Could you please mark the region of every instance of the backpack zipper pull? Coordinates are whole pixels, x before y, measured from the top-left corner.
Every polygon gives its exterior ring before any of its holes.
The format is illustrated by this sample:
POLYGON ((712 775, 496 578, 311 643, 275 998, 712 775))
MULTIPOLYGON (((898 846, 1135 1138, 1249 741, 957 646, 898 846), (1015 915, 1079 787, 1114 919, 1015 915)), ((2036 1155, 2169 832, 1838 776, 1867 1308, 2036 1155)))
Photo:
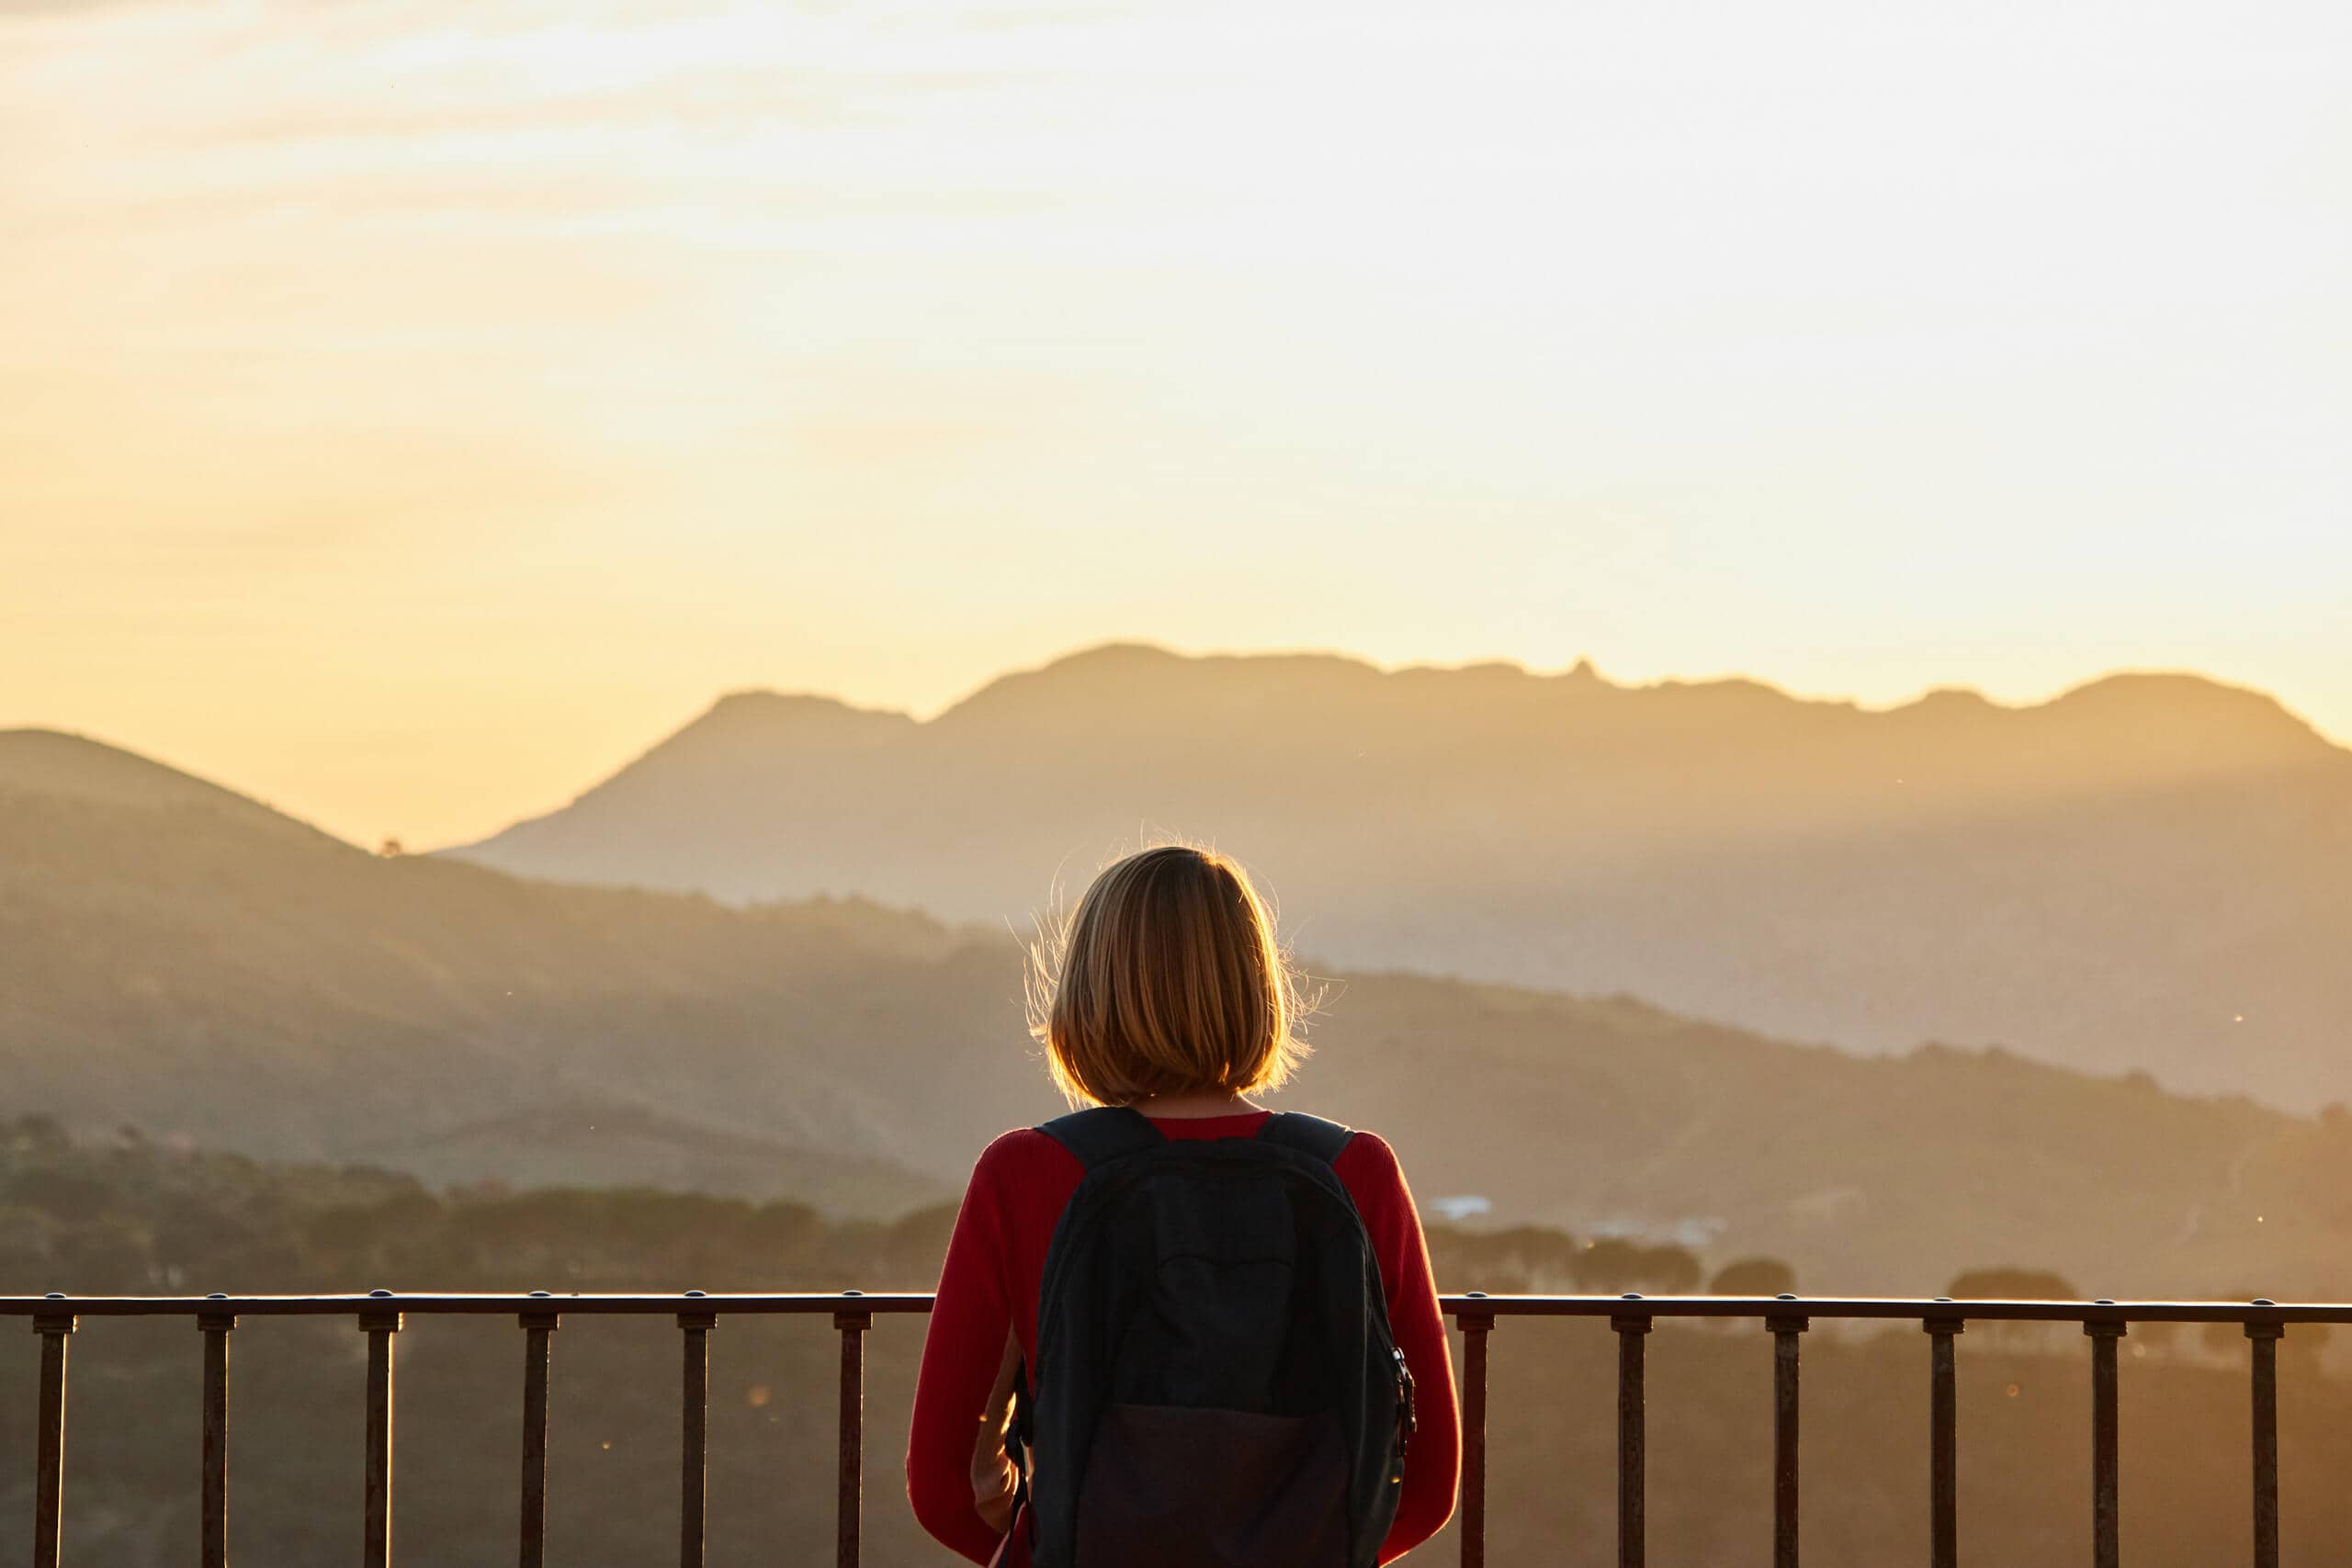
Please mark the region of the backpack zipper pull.
POLYGON ((1392 1484, 1401 1483, 1404 1462, 1410 1437, 1417 1431, 1418 1423, 1414 1394, 1414 1382, 1401 1349, 1393 1349, 1397 1392, 1396 1459, 1390 1476, 1392 1484))

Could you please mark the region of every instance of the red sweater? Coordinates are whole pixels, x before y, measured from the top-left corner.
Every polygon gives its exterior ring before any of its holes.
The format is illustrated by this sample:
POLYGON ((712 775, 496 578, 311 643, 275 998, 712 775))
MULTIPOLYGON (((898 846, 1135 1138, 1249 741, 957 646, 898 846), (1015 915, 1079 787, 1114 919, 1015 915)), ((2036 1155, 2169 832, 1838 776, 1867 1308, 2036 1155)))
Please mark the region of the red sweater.
MULTIPOLYGON (((1039 1292, 1045 1257, 1058 1218, 1084 1174, 1076 1157, 1048 1135, 1026 1128, 1001 1135, 979 1156, 965 1195, 945 1258, 922 1359, 907 1455, 908 1490, 916 1516, 932 1536, 978 1564, 989 1562, 1001 1539, 978 1515, 970 1473, 973 1450, 1010 1333, 1017 1334, 1023 1358, 1034 1365, 1039 1292)), ((1372 1238, 1385 1291, 1393 1335, 1415 1382, 1417 1422, 1396 1518, 1379 1554, 1385 1564, 1435 1534, 1451 1515, 1458 1481, 1460 1438, 1452 1367, 1419 1217, 1395 1155, 1380 1137, 1359 1132, 1335 1164, 1336 1172, 1350 1193, 1372 1238)), ((1255 1135, 1269 1111, 1210 1118, 1153 1120, 1161 1134, 1174 1140, 1255 1135)), ((1026 1562, 1017 1538, 1015 1564, 1026 1562)))

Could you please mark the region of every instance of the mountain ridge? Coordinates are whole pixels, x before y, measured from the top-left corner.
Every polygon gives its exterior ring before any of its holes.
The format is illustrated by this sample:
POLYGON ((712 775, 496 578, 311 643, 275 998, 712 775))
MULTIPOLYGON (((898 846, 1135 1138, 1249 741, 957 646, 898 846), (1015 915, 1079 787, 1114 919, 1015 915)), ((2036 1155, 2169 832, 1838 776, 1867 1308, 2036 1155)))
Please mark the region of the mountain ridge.
POLYGON ((1962 714, 1993 723, 2037 714, 2096 711, 2108 717, 2143 706, 2148 694, 2190 698, 2239 719, 2235 731, 2272 739, 2278 750, 2309 755, 2304 741, 2352 761, 2352 750, 2331 739, 2269 693, 2186 671, 2121 670, 2097 676, 2035 701, 2002 702, 1972 686, 1942 684, 1902 702, 1874 707, 1849 698, 1803 695, 1754 677, 1668 678, 1650 682, 1616 682, 1600 674, 1589 659, 1561 671, 1544 672, 1507 660, 1385 667, 1336 652, 1184 655, 1151 643, 1112 641, 1073 651, 1036 667, 995 677, 926 720, 902 710, 863 706, 818 693, 746 687, 723 694, 702 712, 556 810, 524 818, 489 837, 434 852, 461 857, 491 854, 503 838, 556 817, 625 777, 655 755, 725 730, 732 739, 748 728, 792 728, 797 739, 818 727, 804 720, 820 713, 831 722, 822 739, 851 736, 870 745, 906 739, 918 730, 970 724, 973 716, 1016 705, 1030 694, 1055 691, 1079 676, 1131 679, 1139 670, 1157 677, 1187 668, 1209 673, 1238 668, 1309 670, 1352 682, 1359 691, 1384 681, 1411 683, 1477 679, 1561 690, 1707 702, 1725 709, 1736 704, 1912 722, 1962 714))
POLYGON ((1941 688, 1892 708, 1797 696, 1748 678, 1621 686, 1584 665, 1545 674, 1502 663, 1385 670, 1339 654, 1182 655, 1151 644, 1111 643, 997 678, 933 717, 857 720, 855 745, 814 745, 742 728, 716 738, 698 720, 561 808, 448 854, 532 876, 707 893, 734 902, 851 892, 963 920, 1016 923, 1066 894, 1108 856, 1160 835, 1208 840, 1244 856, 1293 908, 1314 910, 1298 945, 1342 967, 1400 967, 1577 992, 1633 990, 1686 1012, 1878 1052, 1931 1038, 2002 1044, 2104 1073, 2144 1066, 2176 1088, 2246 1090, 2302 1110, 2352 1093, 2352 984, 2321 955, 2332 942, 2352 946, 2352 755, 2266 694, 2179 671, 2104 675, 2037 704, 2003 705, 1965 688, 1941 688))

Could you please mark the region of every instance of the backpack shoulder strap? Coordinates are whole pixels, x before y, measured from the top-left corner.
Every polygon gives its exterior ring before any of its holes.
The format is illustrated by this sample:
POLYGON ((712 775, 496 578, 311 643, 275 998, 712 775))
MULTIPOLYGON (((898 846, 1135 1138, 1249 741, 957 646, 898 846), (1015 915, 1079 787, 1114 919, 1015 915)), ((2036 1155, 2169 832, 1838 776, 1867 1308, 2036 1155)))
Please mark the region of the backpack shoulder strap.
POLYGON ((1165 1140, 1146 1116, 1129 1107, 1094 1107, 1069 1113, 1041 1124, 1036 1130, 1057 1140, 1074 1156, 1089 1174, 1109 1161, 1161 1145, 1165 1140))
POLYGON ((1299 1151, 1328 1164, 1334 1163, 1354 1135, 1354 1130, 1342 1124, 1300 1112, 1276 1112, 1261 1128, 1257 1137, 1299 1151))

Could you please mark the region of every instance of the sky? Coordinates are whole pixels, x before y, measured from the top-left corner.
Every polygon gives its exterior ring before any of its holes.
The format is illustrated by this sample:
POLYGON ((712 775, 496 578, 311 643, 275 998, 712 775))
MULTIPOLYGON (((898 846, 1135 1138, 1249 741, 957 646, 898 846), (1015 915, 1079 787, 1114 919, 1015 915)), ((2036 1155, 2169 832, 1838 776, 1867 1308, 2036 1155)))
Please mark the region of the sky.
POLYGON ((997 673, 1111 637, 1206 649, 1334 648, 1390 664, 1505 659, 1638 681, 1744 671, 1802 693, 1890 704, 1947 683, 2032 701, 2115 668, 2190 668, 2268 690, 2339 739, 2352 726, 2352 9, 2332 2, 1898 6, 1847 0, 1570 5, 998 0, 752 5, 583 0, 0 0, 0 721, 85 731, 220 779, 357 841, 457 842, 559 805, 729 690, 767 685, 931 714, 997 673))

